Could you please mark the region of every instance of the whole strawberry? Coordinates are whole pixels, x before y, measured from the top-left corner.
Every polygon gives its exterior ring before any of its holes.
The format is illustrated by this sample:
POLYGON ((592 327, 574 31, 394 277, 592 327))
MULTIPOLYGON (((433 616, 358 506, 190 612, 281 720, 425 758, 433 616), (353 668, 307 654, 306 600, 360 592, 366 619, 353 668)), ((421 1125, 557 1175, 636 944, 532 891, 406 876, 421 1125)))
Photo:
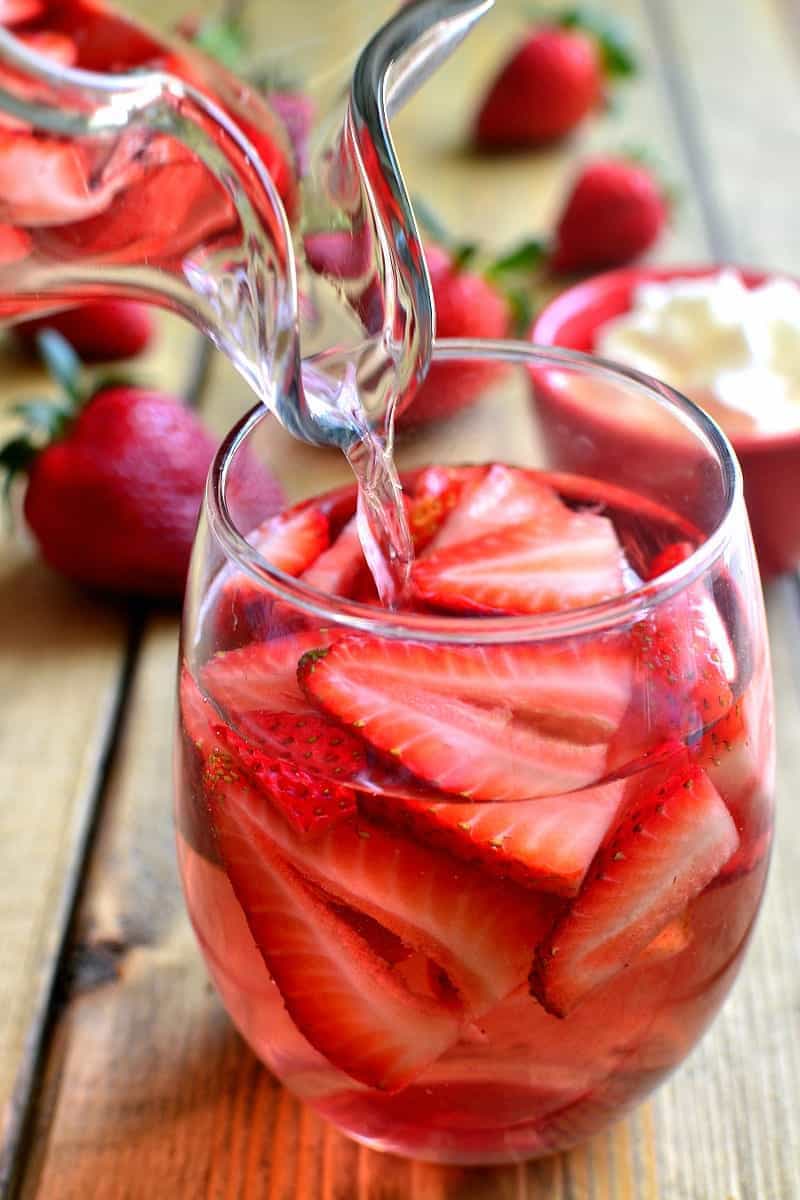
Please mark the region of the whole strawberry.
POLYGON ((559 218, 550 257, 550 267, 557 272, 587 271, 622 265, 641 255, 654 244, 668 219, 668 204, 662 188, 647 168, 632 161, 620 158, 600 158, 585 164, 575 181, 559 218))
POLYGON ((132 301, 108 299, 79 305, 47 316, 26 321, 14 326, 14 334, 26 349, 35 350, 39 332, 46 328, 52 328, 68 341, 80 358, 86 362, 109 362, 133 357, 143 352, 151 343, 155 335, 155 324, 148 306, 132 301))
MULTIPOLYGON (((437 245, 427 245, 426 260, 431 280, 436 312, 437 338, 454 338, 502 339, 510 334, 512 321, 511 307, 502 292, 482 274, 469 269, 455 256, 437 245)), ((402 429, 423 424, 450 415, 477 399, 481 391, 490 381, 493 371, 491 364, 471 363, 434 363, 409 406, 398 415, 397 426, 402 429)))
MULTIPOLYGON (((62 385, 63 397, 56 403, 32 402, 18 406, 17 413, 27 419, 30 432, 7 444, 0 453, 0 465, 9 475, 22 470, 28 475, 23 507, 26 521, 50 567, 82 584, 118 593, 136 593, 156 597, 181 597, 206 476, 216 444, 192 412, 166 394, 127 385, 102 386, 88 395, 81 386, 79 363, 68 344, 51 330, 39 336, 43 355, 62 385)), ((276 485, 268 480, 265 485, 277 506, 276 485)))
POLYGON ((581 11, 570 11, 531 32, 503 65, 491 85, 479 109, 474 134, 475 143, 485 148, 499 149, 539 145, 562 137, 571 131, 594 109, 602 104, 610 78, 632 74, 635 69, 634 59, 618 29, 603 18, 581 11))

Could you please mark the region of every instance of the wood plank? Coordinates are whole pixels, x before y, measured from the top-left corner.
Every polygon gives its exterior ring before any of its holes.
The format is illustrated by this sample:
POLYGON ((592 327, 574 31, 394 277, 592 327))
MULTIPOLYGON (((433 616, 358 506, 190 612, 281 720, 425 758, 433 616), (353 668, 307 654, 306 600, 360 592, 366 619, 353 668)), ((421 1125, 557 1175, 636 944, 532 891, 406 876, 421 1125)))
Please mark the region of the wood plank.
MULTIPOLYGON (((525 7, 499 3, 460 49, 436 74, 393 123, 399 158, 412 195, 423 195, 440 212, 447 226, 458 236, 501 250, 528 236, 546 236, 553 226, 577 162, 589 155, 641 148, 654 151, 681 198, 671 226, 654 251, 654 258, 667 261, 707 257, 707 233, 678 124, 669 106, 661 59, 651 25, 641 0, 615 0, 613 11, 629 30, 641 61, 641 75, 620 87, 613 111, 597 115, 565 143, 530 154, 478 156, 468 149, 468 136, 476 105, 510 45, 514 44, 526 22, 525 7)), ((548 7, 561 10, 555 0, 548 7)))
MULTIPOLYGON (((747 963, 732 998, 707 1039, 676 1078, 655 1100, 656 1121, 672 1135, 658 1141, 659 1173, 670 1194, 691 1194, 692 1185, 709 1195, 792 1197, 800 1192, 800 1110, 787 1099, 796 1095, 800 1068, 800 1044, 796 1014, 800 1005, 800 904, 794 884, 800 864, 800 815, 793 800, 800 759, 800 714, 796 647, 800 628, 794 583, 787 581, 770 588, 768 611, 773 648, 778 734, 778 820, 776 844, 767 896, 747 963)), ((723 18, 718 6, 648 0, 648 5, 693 161, 699 162, 700 190, 713 251, 718 259, 791 271, 800 270, 800 242, 794 210, 794 148, 800 92, 796 34, 789 6, 778 0, 752 0, 723 18), (749 64, 747 85, 731 83, 734 64, 749 64)))
POLYGON ((800 86, 797 51, 796 5, 777 0, 750 0, 725 14, 718 4, 685 5, 678 0, 647 0, 662 46, 671 53, 672 61, 680 64, 680 92, 698 155, 702 158, 707 203, 714 211, 717 257, 745 264, 790 271, 800 271, 800 236, 794 202, 797 181, 796 150, 800 86))
MULTIPOLYGON (((782 949, 796 927, 780 926, 790 884, 797 875, 795 816, 784 817, 767 908, 737 992, 704 1044, 671 1084, 625 1122, 568 1155, 492 1171, 447 1169, 381 1156, 350 1144, 284 1093, 232 1032, 206 981, 183 912, 175 880, 166 820, 170 742, 166 713, 171 703, 175 627, 168 619, 155 619, 148 627, 77 927, 73 977, 53 1040, 22 1192, 23 1200, 81 1200, 90 1190, 97 1200, 147 1200, 154 1195, 254 1200, 549 1200, 791 1200, 796 1193, 793 1164, 800 1161, 790 1109, 781 1094, 774 1058, 780 1041, 786 1069, 797 1071, 797 1050, 774 1003, 791 1004, 791 957, 782 949), (781 1137, 767 1138, 768 1121, 781 1137)), ((556 154, 492 164, 490 182, 458 150, 458 127, 446 125, 448 87, 442 82, 435 105, 417 101, 417 115, 397 124, 402 159, 460 233, 480 233, 490 223, 499 244, 549 222, 570 158, 613 137, 609 124, 570 145, 568 159, 556 154)), ((708 213, 692 199, 691 165, 666 106, 654 38, 637 3, 616 5, 631 16, 652 67, 626 105, 625 129, 659 139, 669 170, 687 195, 663 257, 696 257, 708 250, 708 213)), ((799 761, 800 705, 783 649, 799 628, 786 585, 770 596, 779 698, 782 796, 799 761)), ((332 455, 292 447, 276 437, 275 455, 295 469, 298 487, 325 485, 344 470, 332 455)), ((224 365, 216 364, 212 405, 216 420, 226 425, 244 406, 244 391, 224 365)), ((465 94, 491 61, 488 34, 447 78, 465 94)), ((723 22, 722 0, 713 0, 718 21, 723 22)), ((477 435, 467 420, 461 435, 477 435)))
MULTIPOLYGON (((0 539, 0 690, 4 698, 0 735, 0 787, 7 800, 0 813, 0 1195, 10 1174, 36 1067, 58 956, 69 919, 124 684, 131 634, 128 609, 91 598, 57 577, 40 562, 18 515, 16 535, 10 533, 5 522, 0 539)), ((196 336, 182 322, 164 317, 158 340, 136 365, 143 378, 181 391, 197 344, 196 336)), ((40 369, 6 342, 0 349, 0 441, 15 429, 7 409, 12 402, 47 389, 40 369)))

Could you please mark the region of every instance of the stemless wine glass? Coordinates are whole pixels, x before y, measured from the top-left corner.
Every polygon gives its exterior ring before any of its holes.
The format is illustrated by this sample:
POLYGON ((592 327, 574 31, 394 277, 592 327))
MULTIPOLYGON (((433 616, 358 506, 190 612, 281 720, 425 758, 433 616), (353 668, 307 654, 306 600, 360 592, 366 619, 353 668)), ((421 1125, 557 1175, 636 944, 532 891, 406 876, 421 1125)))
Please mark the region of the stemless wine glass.
POLYGON ((736 461, 722 433, 700 409, 652 379, 583 356, 516 343, 437 342, 427 387, 439 389, 463 411, 401 444, 396 454, 417 554, 404 604, 395 611, 378 608, 355 530, 355 490, 335 453, 294 447, 273 419, 256 408, 228 435, 211 472, 191 569, 182 642, 177 781, 178 854, 190 919, 224 1005, 255 1052, 291 1090, 350 1136, 375 1147, 425 1159, 465 1164, 514 1161, 566 1148, 615 1119, 663 1079, 695 1044, 731 986, 753 926, 767 873, 772 823, 773 737, 771 681, 763 609, 736 461), (650 472, 624 470, 624 454, 600 453, 587 412, 601 405, 659 429, 659 455, 650 472), (280 514, 253 511, 251 485, 261 462, 279 474, 288 505, 280 514))

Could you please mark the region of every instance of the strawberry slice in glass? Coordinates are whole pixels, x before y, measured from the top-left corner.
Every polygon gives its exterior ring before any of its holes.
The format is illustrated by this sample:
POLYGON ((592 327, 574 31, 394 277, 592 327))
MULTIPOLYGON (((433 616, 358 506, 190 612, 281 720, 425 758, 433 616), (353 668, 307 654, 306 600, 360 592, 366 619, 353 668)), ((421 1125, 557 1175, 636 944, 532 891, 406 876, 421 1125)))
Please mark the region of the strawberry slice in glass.
POLYGON ((402 800, 384 796, 365 801, 366 805, 428 845, 442 847, 464 862, 476 862, 494 876, 511 879, 523 886, 568 897, 576 896, 595 855, 612 826, 624 800, 625 785, 622 780, 566 795, 500 804, 458 804, 402 800))
POLYGON ((444 692, 425 689, 424 678, 416 681, 401 674, 394 679, 363 660, 356 667, 350 659, 351 644, 303 656, 297 673, 301 686, 312 700, 409 771, 443 791, 476 801, 515 801, 553 795, 599 782, 605 773, 608 746, 602 742, 581 744, 539 731, 534 724, 513 713, 511 695, 502 703, 484 707, 444 692))
MULTIPOLYGON (((248 541, 271 566, 287 575, 298 577, 310 567, 329 546, 328 520, 322 511, 314 506, 305 506, 270 518, 249 535, 248 541)), ((275 633, 271 619, 273 604, 265 598, 263 590, 256 581, 242 571, 229 572, 221 579, 215 602, 215 634, 218 642, 226 647, 236 647, 255 639, 260 640, 275 633)))
POLYGON ((361 816, 335 824, 323 836, 310 841, 297 834, 257 789, 249 786, 226 754, 207 770, 207 778, 215 790, 217 806, 228 805, 238 809, 246 805, 251 837, 256 829, 308 881, 338 903, 365 915, 398 937, 407 946, 429 957, 443 969, 472 1018, 480 1017, 524 981, 530 967, 531 948, 542 939, 557 912, 557 900, 497 880, 472 867, 361 816))
POLYGON ((205 664, 201 672, 202 685, 224 711, 240 715, 251 711, 305 713, 314 709, 297 683, 297 666, 305 652, 330 646, 332 633, 317 629, 288 634, 263 641, 253 641, 239 648, 218 653, 205 664))
POLYGON ((229 880, 249 925, 253 938, 292 1018, 306 1039, 338 1068, 364 1084, 390 1093, 407 1085, 459 1038, 462 1017, 457 1007, 413 992, 348 921, 344 920, 278 851, 252 813, 261 807, 259 795, 245 785, 234 785, 216 779, 213 767, 205 776, 211 821, 229 880))
POLYGON ((434 551, 468 542, 504 527, 537 520, 544 515, 551 513, 565 514, 569 511, 552 488, 531 476, 530 472, 520 470, 500 464, 493 464, 484 475, 477 476, 464 486, 458 501, 431 542, 430 550, 434 551))
POLYGON ((530 980, 534 996, 553 1014, 564 1018, 589 995, 623 971, 706 887, 736 851, 740 841, 732 817, 707 775, 699 768, 689 767, 678 771, 653 795, 648 806, 635 805, 600 855, 581 892, 538 949, 530 980))
POLYGON ((431 606, 453 612, 496 614, 532 614, 577 608, 612 598, 624 593, 624 557, 611 520, 590 511, 575 512, 568 510, 543 513, 538 519, 504 527, 463 542, 432 550, 412 566, 412 582, 417 597, 431 606))

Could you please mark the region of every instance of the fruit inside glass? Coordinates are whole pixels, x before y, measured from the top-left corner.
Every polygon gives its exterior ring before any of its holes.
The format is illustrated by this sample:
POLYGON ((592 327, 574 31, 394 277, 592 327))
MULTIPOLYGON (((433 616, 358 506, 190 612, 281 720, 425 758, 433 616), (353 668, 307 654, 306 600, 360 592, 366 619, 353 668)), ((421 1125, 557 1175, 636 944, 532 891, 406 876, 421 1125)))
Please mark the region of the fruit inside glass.
POLYGON ((416 559, 396 610, 381 608, 357 537, 356 495, 334 453, 295 449, 271 417, 256 409, 228 436, 213 469, 195 547, 184 622, 177 763, 177 850, 191 922, 223 1003, 250 1046, 285 1085, 348 1135, 374 1147, 443 1163, 486 1164, 525 1159, 569 1147, 619 1117, 681 1062, 712 1019, 736 976, 759 907, 769 860, 774 755, 771 682, 763 609, 736 462, 718 428, 689 402, 652 380, 575 355, 516 343, 437 343, 427 386, 443 390, 463 411, 396 450, 416 559), (620 485, 618 463, 590 453, 592 477, 561 470, 571 407, 536 402, 556 390, 649 407, 654 424, 671 430, 670 448, 636 492, 620 485), (260 462, 276 471, 290 500, 281 512, 255 511, 248 495, 260 462))

